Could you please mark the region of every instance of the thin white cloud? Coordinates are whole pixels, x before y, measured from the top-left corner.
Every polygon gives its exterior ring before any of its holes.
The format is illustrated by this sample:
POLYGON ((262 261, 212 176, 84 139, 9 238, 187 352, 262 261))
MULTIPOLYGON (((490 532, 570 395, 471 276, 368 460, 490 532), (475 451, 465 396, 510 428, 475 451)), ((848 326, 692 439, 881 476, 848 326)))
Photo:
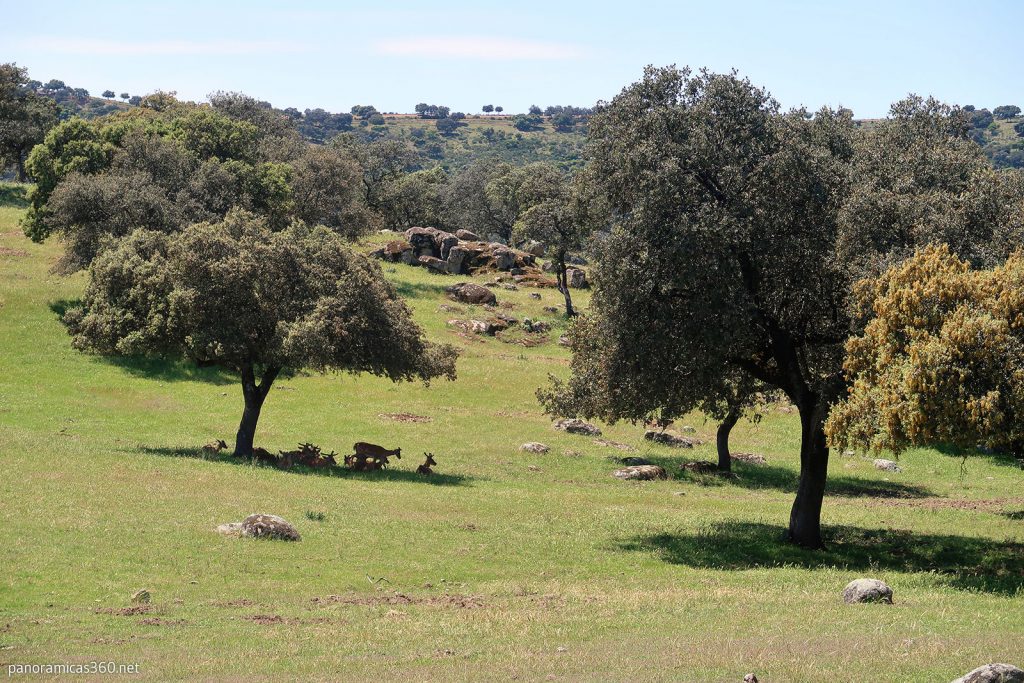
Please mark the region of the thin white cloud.
POLYGON ((581 47, 569 44, 479 36, 458 37, 420 37, 396 38, 379 41, 374 44, 374 50, 378 55, 426 58, 464 58, 502 61, 525 60, 567 60, 580 59, 586 56, 586 51, 581 47))
POLYGON ((22 47, 40 49, 50 52, 88 56, 220 56, 291 53, 307 51, 305 47, 298 44, 276 41, 240 41, 234 40, 200 41, 167 40, 149 41, 130 41, 83 39, 68 39, 56 37, 38 37, 22 40, 22 47))

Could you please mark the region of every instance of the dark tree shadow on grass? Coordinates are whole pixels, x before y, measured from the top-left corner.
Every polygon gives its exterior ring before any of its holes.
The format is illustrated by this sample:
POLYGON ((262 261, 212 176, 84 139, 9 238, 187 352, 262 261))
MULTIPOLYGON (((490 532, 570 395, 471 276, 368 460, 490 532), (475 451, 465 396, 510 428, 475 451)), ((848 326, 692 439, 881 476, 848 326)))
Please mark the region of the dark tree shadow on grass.
MULTIPOLYGON (((178 360, 139 356, 129 357, 96 355, 92 357, 102 362, 121 369, 134 376, 168 382, 183 381, 199 381, 217 385, 239 384, 239 378, 226 370, 218 367, 199 368, 194 363, 178 360)), ((57 299, 49 303, 50 310, 62 321, 68 311, 81 305, 82 299, 57 299)))
POLYGON ((405 298, 435 298, 444 294, 445 285, 428 283, 414 283, 402 281, 393 284, 400 295, 405 298))
POLYGON ((158 447, 140 446, 136 449, 124 449, 133 452, 138 452, 165 457, 188 458, 236 466, 263 468, 286 475, 298 475, 369 481, 392 482, 411 482, 439 486, 454 486, 467 484, 475 478, 460 475, 435 472, 429 476, 421 475, 412 470, 388 469, 369 472, 356 472, 342 466, 327 468, 311 468, 299 465, 289 469, 280 469, 244 458, 237 458, 225 453, 213 454, 194 447, 158 447))
POLYGON ((618 550, 654 553, 666 562, 697 568, 729 570, 787 567, 812 569, 835 568, 850 570, 913 572, 932 572, 944 578, 949 585, 959 589, 1013 595, 1024 589, 1024 544, 960 536, 916 534, 905 530, 880 530, 843 526, 829 527, 824 530, 826 549, 816 551, 803 549, 783 541, 784 527, 762 523, 724 522, 708 526, 693 534, 657 534, 637 536, 619 543, 618 550))
MULTIPOLYGON (((787 493, 796 493, 799 475, 795 470, 771 465, 756 465, 733 461, 733 477, 714 474, 703 474, 693 473, 680 469, 683 463, 695 461, 691 459, 660 458, 653 456, 645 456, 654 463, 662 466, 677 479, 704 486, 732 486, 750 489, 771 489, 787 493)), ((931 490, 921 486, 899 482, 868 479, 830 474, 827 480, 826 496, 849 497, 903 498, 921 498, 935 495, 931 490)))

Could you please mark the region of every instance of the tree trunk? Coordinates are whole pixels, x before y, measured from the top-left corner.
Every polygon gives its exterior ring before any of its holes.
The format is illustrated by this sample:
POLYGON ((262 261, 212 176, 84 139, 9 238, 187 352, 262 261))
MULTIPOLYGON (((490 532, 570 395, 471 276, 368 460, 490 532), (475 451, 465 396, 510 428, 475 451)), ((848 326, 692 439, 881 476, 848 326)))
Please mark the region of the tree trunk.
POLYGON ((17 161, 16 162, 17 174, 18 182, 24 183, 28 181, 28 179, 25 167, 25 155, 19 150, 16 156, 17 161))
POLYGON ((738 421, 742 411, 737 407, 730 407, 729 412, 720 424, 717 431, 718 470, 722 472, 731 472, 731 456, 729 448, 729 437, 732 429, 738 421))
POLYGON ((575 317, 576 314, 573 307, 567 280, 565 257, 565 251, 559 251, 556 257, 556 278, 559 290, 564 296, 567 317, 575 317))
POLYGON ((820 519, 827 474, 829 452, 824 431, 824 423, 828 413, 828 404, 819 399, 798 406, 801 420, 801 466, 797 494, 792 508, 788 533, 788 540, 800 546, 817 549, 823 547, 820 519))
POLYGON ((252 457, 253 451, 255 432, 262 406, 276 377, 281 369, 277 367, 270 367, 265 370, 261 382, 257 385, 254 370, 250 364, 241 369, 244 404, 243 415, 236 436, 234 456, 239 457, 252 457))

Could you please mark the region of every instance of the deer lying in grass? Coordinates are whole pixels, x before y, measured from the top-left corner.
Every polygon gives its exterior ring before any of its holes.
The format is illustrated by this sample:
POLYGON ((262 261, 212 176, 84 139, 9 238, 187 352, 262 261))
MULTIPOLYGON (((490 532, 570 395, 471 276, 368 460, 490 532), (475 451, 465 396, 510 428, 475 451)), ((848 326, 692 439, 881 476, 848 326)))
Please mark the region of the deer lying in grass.
POLYGON ((216 454, 223 450, 227 449, 228 447, 225 441, 219 439, 202 446, 201 450, 205 453, 216 454))
POLYGON ((417 469, 417 473, 423 475, 429 475, 433 473, 431 468, 437 464, 433 457, 433 453, 424 453, 426 460, 424 464, 420 465, 417 469))
POLYGON ((322 454, 320 447, 310 443, 300 443, 297 450, 285 452, 281 452, 278 466, 284 469, 288 469, 298 464, 313 468, 324 468, 336 465, 335 453, 322 454))

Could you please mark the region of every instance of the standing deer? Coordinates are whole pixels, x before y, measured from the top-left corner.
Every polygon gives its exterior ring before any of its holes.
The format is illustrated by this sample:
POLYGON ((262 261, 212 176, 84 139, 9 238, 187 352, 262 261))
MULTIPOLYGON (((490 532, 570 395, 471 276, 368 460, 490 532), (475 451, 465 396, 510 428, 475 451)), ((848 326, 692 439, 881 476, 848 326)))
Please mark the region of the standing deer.
POLYGON ((429 475, 433 473, 431 468, 437 464, 433 457, 433 453, 424 453, 426 460, 424 464, 420 465, 417 469, 417 473, 423 475, 429 475))
POLYGON ((353 445, 354 455, 365 458, 368 457, 379 458, 383 456, 385 459, 394 456, 401 460, 401 448, 391 449, 390 450, 374 444, 363 442, 358 442, 353 445))

